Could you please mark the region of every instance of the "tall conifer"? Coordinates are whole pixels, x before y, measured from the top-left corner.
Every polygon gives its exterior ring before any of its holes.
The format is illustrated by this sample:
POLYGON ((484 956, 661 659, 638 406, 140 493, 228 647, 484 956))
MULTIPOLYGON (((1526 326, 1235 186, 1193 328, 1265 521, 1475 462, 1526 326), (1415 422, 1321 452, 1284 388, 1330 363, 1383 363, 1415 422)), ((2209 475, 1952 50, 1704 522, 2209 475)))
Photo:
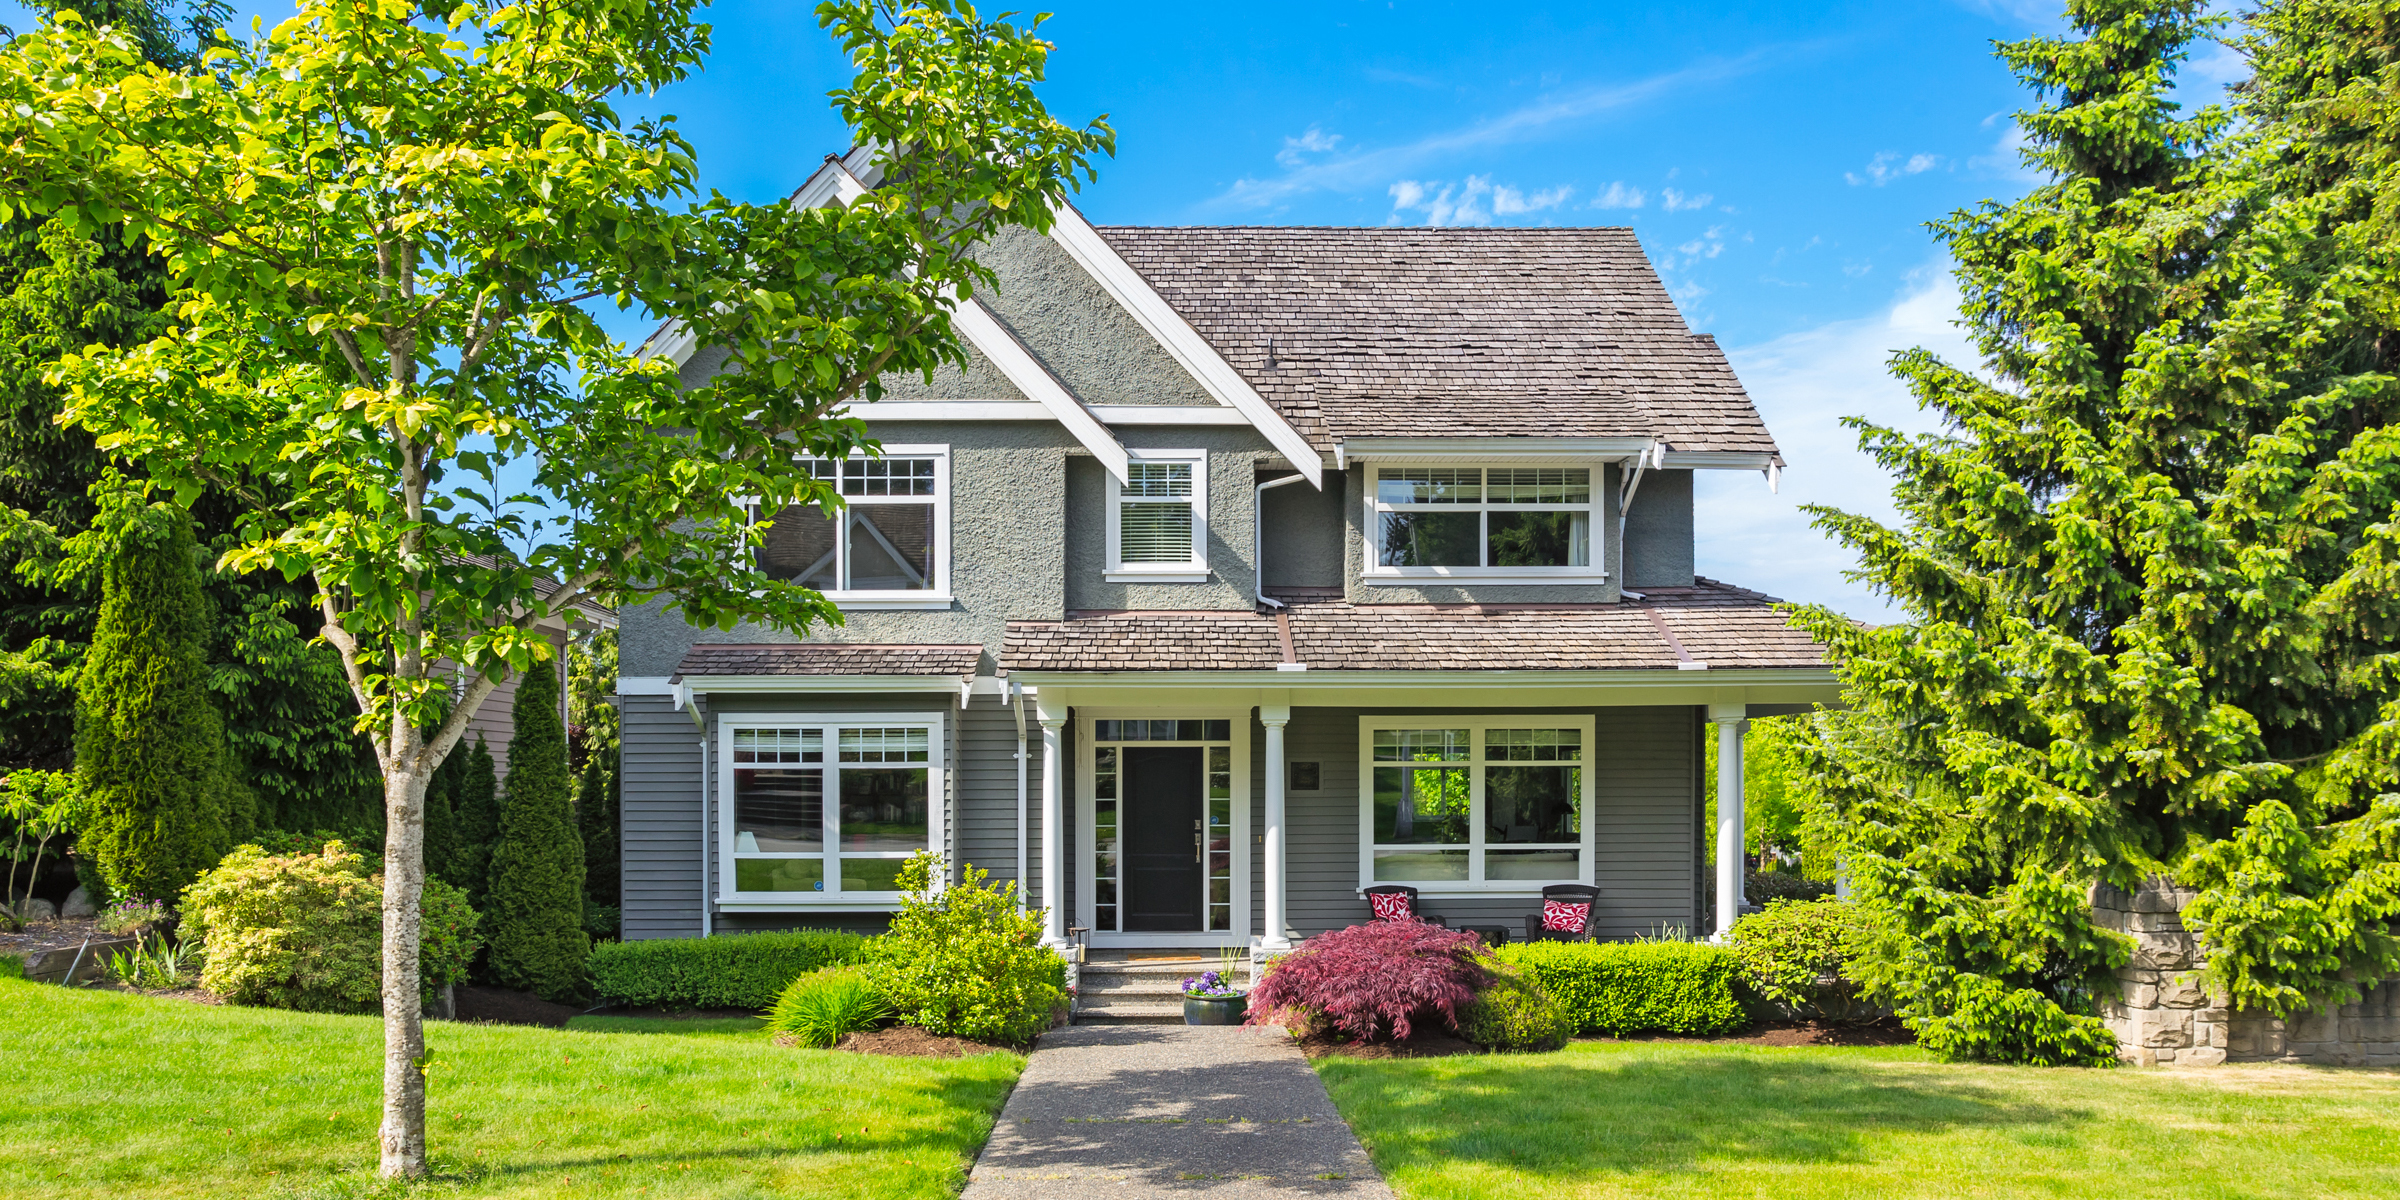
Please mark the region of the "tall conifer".
POLYGON ((538 663, 523 675, 515 698, 509 769, 489 871, 489 977, 503 985, 532 991, 547 999, 566 1000, 580 994, 590 940, 583 928, 584 844, 576 830, 557 662, 538 663))
POLYGON ((499 823, 496 768, 487 744, 479 735, 470 753, 451 757, 464 760, 456 777, 452 794, 456 833, 450 861, 458 886, 467 891, 470 903, 479 913, 489 911, 488 880, 492 845, 497 835, 499 823))

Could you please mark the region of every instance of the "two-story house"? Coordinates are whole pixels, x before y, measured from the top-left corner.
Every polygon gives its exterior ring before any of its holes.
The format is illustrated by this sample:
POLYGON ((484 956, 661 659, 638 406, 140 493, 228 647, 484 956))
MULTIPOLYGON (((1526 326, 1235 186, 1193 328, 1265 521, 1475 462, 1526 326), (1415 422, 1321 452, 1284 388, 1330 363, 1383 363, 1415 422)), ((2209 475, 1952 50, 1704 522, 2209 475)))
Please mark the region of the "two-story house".
MULTIPOLYGON (((1704 827, 1703 754, 1719 754, 1728 829, 1738 831, 1742 723, 1837 697, 1820 651, 1759 593, 1694 576, 1694 472, 1759 473, 1762 498, 1781 467, 1775 444, 1713 339, 1689 331, 1630 229, 1095 228, 1067 209, 1048 237, 1018 230, 982 250, 1000 285, 959 312, 973 365, 859 408, 883 453, 810 467, 840 484, 845 510, 779 512, 756 569, 823 589, 847 621, 797 638, 769 628, 696 629, 660 606, 622 613, 624 932, 630 938, 881 923, 901 860, 923 848, 1023 883, 1055 943, 1081 928, 1095 947, 1275 946, 1367 918, 1363 887, 1405 882, 1451 923, 1518 923, 1550 882, 1596 884, 1602 935, 1717 926, 1739 909, 1738 841, 1704 827)), ((825 204, 875 180, 865 153, 830 161, 797 199, 825 204)), ((696 381, 720 358, 665 329, 650 346, 696 381)))

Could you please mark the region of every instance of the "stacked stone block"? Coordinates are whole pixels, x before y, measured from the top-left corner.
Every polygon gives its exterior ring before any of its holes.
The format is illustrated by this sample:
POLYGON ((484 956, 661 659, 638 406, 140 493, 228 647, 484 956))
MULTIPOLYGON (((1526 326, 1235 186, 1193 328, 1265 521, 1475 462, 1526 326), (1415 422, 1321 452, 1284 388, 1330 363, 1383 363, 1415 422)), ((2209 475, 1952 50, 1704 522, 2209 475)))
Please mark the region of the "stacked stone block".
POLYGON ((2229 1062, 2279 1062, 2378 1067, 2400 1067, 2400 985, 2388 982, 2363 992, 2359 1001, 2318 1012, 2299 1012, 2287 1019, 2222 1007, 2200 983, 2206 960, 2179 915, 2196 893, 2162 878, 2152 878, 2132 894, 2102 883, 2090 895, 2096 925, 2131 935, 2137 944, 2132 957, 2117 973, 2121 994, 2109 1007, 2104 1019, 2118 1038, 2124 1059, 2138 1065, 2211 1066, 2229 1062))

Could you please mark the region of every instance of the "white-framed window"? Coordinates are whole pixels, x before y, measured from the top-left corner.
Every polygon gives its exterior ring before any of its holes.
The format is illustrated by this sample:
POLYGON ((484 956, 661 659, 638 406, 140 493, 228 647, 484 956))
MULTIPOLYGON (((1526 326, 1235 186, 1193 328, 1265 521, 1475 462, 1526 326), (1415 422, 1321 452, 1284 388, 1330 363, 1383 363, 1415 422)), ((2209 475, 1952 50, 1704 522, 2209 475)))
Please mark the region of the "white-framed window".
POLYGON ((1523 714, 1449 718, 1413 715, 1361 717, 1360 884, 1404 883, 1434 894, 1534 893, 1547 883, 1591 883, 1593 780, 1589 761, 1595 726, 1590 716, 1523 714))
POLYGON ((1129 450, 1128 481, 1110 481, 1113 497, 1107 512, 1108 558, 1104 577, 1111 582, 1206 582, 1209 577, 1207 555, 1207 456, 1204 450, 1129 450))
POLYGON ((942 805, 946 790, 941 714, 879 714, 811 716, 728 714, 720 723, 720 899, 727 903, 898 906, 897 874, 909 855, 937 846, 943 834, 942 805))
POLYGON ((754 557, 755 568, 768 578, 812 587, 846 608, 901 607, 946 607, 950 601, 949 458, 947 446, 885 446, 880 456, 804 460, 812 474, 833 484, 846 501, 842 511, 830 516, 815 506, 788 506, 775 514, 754 557))
POLYGON ((1438 466, 1369 464, 1366 483, 1369 548, 1364 581, 1390 583, 1448 578, 1485 583, 1549 583, 1604 579, 1602 469, 1596 466, 1438 466))

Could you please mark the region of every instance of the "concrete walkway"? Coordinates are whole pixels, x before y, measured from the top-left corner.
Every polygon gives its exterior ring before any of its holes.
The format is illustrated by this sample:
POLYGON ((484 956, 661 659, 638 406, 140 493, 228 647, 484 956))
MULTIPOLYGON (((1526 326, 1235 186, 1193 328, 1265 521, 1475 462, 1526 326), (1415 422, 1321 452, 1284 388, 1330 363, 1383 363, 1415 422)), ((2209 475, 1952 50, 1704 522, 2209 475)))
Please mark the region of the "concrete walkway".
POLYGON ((963 1200, 1067 1200, 1080 1197, 1204 1196, 1211 1197, 1337 1196, 1388 1200, 1391 1194, 1303 1057, 1278 1030, 1157 1025, 1085 1025, 1045 1033, 972 1172, 963 1200))

